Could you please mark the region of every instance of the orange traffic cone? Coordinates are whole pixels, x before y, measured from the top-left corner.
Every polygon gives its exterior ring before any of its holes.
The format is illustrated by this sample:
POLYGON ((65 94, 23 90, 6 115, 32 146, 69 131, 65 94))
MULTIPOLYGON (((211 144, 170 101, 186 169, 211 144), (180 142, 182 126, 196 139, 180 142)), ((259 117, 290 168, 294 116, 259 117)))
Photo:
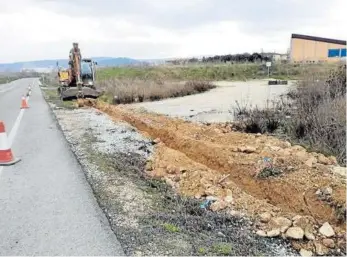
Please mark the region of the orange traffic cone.
POLYGON ((11 148, 9 146, 6 132, 5 131, 4 121, 0 121, 0 166, 5 166, 12 165, 20 161, 20 159, 16 158, 14 158, 11 148))
POLYGON ((23 96, 21 102, 21 109, 25 109, 30 107, 28 106, 26 98, 23 96))

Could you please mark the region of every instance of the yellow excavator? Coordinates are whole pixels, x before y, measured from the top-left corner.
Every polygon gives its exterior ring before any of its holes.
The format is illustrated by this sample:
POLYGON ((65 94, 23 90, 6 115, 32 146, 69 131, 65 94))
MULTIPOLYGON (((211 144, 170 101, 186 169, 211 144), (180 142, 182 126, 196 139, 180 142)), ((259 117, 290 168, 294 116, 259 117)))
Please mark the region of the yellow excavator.
POLYGON ((77 43, 73 43, 74 47, 71 49, 69 63, 70 67, 67 69, 60 68, 57 62, 58 70, 59 86, 58 90, 58 94, 61 100, 68 100, 82 98, 97 98, 101 95, 101 91, 97 90, 95 84, 95 72, 97 63, 90 59, 82 59, 77 43))

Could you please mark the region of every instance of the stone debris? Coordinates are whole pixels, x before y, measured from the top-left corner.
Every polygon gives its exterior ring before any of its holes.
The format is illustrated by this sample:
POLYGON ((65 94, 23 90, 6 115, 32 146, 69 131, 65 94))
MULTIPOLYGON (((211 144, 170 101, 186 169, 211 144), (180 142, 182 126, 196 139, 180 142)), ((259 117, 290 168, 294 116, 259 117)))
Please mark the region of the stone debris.
POLYGON ((276 237, 280 235, 281 233, 279 229, 274 229, 272 230, 267 232, 267 236, 270 237, 276 237))
POLYGON ((293 217, 292 220, 295 221, 301 218, 303 216, 299 215, 297 215, 293 217))
POLYGON ((300 251, 300 255, 303 257, 309 257, 313 256, 313 252, 308 250, 302 249, 300 251))
POLYGON ((314 242, 315 250, 316 254, 320 256, 326 255, 329 251, 329 249, 323 245, 317 242, 314 242))
POLYGON ((303 239, 304 235, 304 232, 302 228, 298 227, 290 227, 286 232, 286 234, 285 234, 287 238, 296 239, 303 239))
POLYGON ((262 230, 258 230, 256 233, 257 235, 263 237, 267 237, 267 233, 266 232, 262 230))
POLYGON ((344 178, 346 178, 347 172, 347 171, 346 167, 334 166, 330 168, 333 173, 344 178))
POLYGON ((334 190, 330 187, 327 187, 323 189, 322 192, 324 195, 332 195, 333 191, 334 190))
POLYGON ((284 233, 292 224, 291 220, 288 219, 283 217, 274 217, 276 218, 272 218, 269 222, 269 226, 272 228, 279 228, 282 233, 284 233))
POLYGON ((320 227, 319 232, 319 233, 323 235, 323 236, 330 237, 334 236, 335 234, 334 230, 333 229, 329 223, 327 222, 326 222, 320 227))
POLYGON ((252 153, 256 152, 257 149, 254 147, 250 146, 247 146, 243 147, 238 147, 238 151, 241 152, 248 153, 252 153))
POLYGON ((315 219, 314 221, 313 217, 308 216, 304 216, 299 218, 298 218, 293 222, 293 226, 296 226, 302 228, 304 231, 307 230, 310 232, 314 231, 313 230, 313 227, 315 223, 315 219))
POLYGON ((307 230, 305 230, 304 234, 306 238, 306 239, 311 240, 315 240, 315 235, 309 231, 307 230))
POLYGON ((327 247, 330 248, 335 248, 335 244, 334 240, 329 238, 326 238, 322 240, 322 244, 327 247))
POLYGON ((331 164, 333 165, 337 165, 338 164, 337 160, 335 156, 331 156, 327 157, 329 158, 331 164))
POLYGON ((219 211, 224 209, 227 208, 228 204, 226 201, 222 200, 219 200, 211 204, 211 207, 210 207, 212 211, 219 211))
POLYGON ((317 162, 318 160, 318 163, 325 165, 329 165, 331 164, 331 160, 323 155, 324 154, 319 154, 318 157, 317 162))
POLYGON ((268 223, 271 219, 272 216, 271 213, 267 212, 263 213, 258 217, 260 217, 260 221, 264 223, 268 223))
POLYGON ((161 139, 159 138, 157 138, 153 140, 154 145, 155 144, 159 144, 161 141, 161 139))

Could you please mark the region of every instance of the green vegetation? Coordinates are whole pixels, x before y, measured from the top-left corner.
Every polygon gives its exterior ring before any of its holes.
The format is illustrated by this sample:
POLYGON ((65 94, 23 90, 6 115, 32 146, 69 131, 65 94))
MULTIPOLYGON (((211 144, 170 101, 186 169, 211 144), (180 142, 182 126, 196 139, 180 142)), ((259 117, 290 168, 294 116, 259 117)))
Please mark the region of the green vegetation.
POLYGON ((17 79, 18 78, 12 77, 0 77, 0 85, 3 84, 9 83, 17 79))
POLYGON ((27 78, 38 77, 40 76, 39 73, 35 72, 2 72, 4 73, 0 73, 0 85, 3 84, 9 83, 15 80, 23 78, 27 78))
POLYGON ((208 252, 206 248, 202 247, 200 247, 198 248, 198 252, 200 255, 204 255, 208 252))
POLYGON ((61 108, 72 109, 76 108, 77 104, 77 102, 76 100, 70 101, 61 101, 58 94, 56 86, 52 88, 42 88, 42 90, 44 97, 47 101, 52 103, 61 108))
POLYGON ((163 225, 164 229, 170 232, 175 233, 179 232, 180 230, 178 227, 172 224, 168 223, 164 223, 163 225))
POLYGON ((212 251, 216 254, 221 255, 225 255, 227 256, 232 254, 232 247, 230 243, 219 243, 212 246, 212 251))
MULTIPOLYGON (((102 68, 97 71, 98 80, 100 81, 117 78, 118 79, 130 79, 153 80, 242 80, 266 78, 268 75, 268 71, 265 64, 253 63, 241 63, 237 64, 201 64, 179 65, 166 65, 150 67, 122 67, 102 68)), ((314 71, 326 70, 327 64, 311 64, 307 65, 291 64, 273 64, 270 70, 270 75, 272 78, 283 79, 298 79, 309 70, 316 70, 314 71)))
MULTIPOLYGON (((106 93, 100 99, 111 104, 126 104, 134 102, 155 101, 166 98, 179 97, 204 92, 214 88, 210 81, 227 80, 239 80, 262 79, 268 77, 268 69, 265 64, 255 63, 238 63, 234 64, 216 63, 208 63, 200 64, 149 66, 140 67, 132 66, 122 67, 102 68, 97 71, 97 85, 106 93)), ((323 72, 333 65, 323 64, 312 64, 308 65, 290 64, 278 64, 274 63, 270 70, 270 78, 286 80, 293 79, 299 79, 309 72, 323 72)))

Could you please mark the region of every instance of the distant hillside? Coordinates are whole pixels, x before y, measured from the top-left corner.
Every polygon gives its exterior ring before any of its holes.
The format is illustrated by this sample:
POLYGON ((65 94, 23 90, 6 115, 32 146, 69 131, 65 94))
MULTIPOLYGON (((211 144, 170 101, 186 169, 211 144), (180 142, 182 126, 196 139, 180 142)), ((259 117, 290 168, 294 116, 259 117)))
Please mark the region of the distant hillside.
MULTIPOLYGON (((6 63, 0 63, 0 72, 18 72, 24 69, 40 69, 55 68, 58 61, 59 66, 68 67, 68 59, 56 59, 54 60, 41 60, 24 62, 6 63)), ((108 57, 96 57, 91 59, 95 60, 98 64, 98 66, 117 66, 124 65, 137 64, 141 62, 137 60, 129 58, 123 57, 116 58, 108 57)))

